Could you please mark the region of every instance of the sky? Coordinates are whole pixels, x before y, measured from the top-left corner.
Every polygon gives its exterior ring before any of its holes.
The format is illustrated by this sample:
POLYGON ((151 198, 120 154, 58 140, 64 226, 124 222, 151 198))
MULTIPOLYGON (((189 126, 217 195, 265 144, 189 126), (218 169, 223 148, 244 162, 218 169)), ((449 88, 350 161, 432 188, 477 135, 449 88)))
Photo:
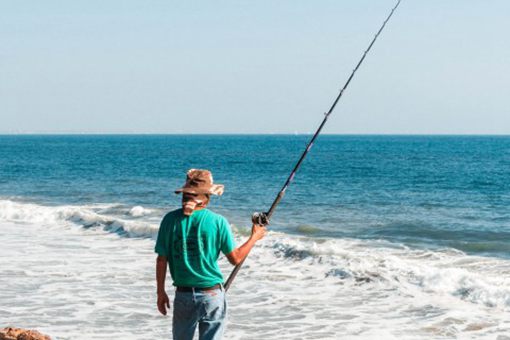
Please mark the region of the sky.
MULTIPOLYGON (((9 1, 0 1, 0 133, 169 133, 309 133, 315 130, 395 1, 379 0, 312 0, 202 1, 139 0, 9 1)), ((510 134, 510 19, 510 0, 404 0, 376 43, 330 118, 323 132, 339 134, 510 134)))

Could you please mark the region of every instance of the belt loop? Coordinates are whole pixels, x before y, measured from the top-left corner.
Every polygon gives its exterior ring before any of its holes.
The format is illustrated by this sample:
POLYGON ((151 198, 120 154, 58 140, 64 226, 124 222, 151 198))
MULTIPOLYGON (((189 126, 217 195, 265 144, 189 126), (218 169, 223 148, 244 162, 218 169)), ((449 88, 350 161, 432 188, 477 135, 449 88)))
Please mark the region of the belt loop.
POLYGON ((194 287, 190 288, 192 289, 193 301, 195 304, 196 302, 195 288, 194 287))

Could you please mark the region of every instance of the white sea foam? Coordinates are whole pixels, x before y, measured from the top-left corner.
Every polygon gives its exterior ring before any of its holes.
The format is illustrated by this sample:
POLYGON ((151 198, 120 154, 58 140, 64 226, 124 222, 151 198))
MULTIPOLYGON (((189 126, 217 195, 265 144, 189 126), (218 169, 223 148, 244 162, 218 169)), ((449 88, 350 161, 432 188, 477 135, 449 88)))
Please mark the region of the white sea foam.
MULTIPOLYGON (((465 255, 461 252, 447 249, 439 251, 415 250, 378 241, 363 241, 343 239, 315 240, 293 237, 273 232, 254 253, 247 268, 238 281, 249 280, 251 284, 240 282, 238 289, 256 302, 261 289, 264 299, 256 308, 268 311, 265 318, 259 318, 268 329, 279 329, 268 333, 268 338, 285 337, 293 338, 298 334, 307 334, 312 338, 323 338, 404 339, 413 338, 426 339, 443 337, 476 338, 492 338, 497 334, 507 334, 510 330, 510 261, 465 255), (304 320, 296 324, 292 316, 301 314, 304 320), (255 294, 249 289, 260 287, 255 294)), ((234 309, 240 313, 250 304, 243 304, 244 296, 234 296, 234 309)), ((257 329, 254 325, 236 338, 243 339, 257 329)))
MULTIPOLYGON (((349 239, 317 239, 272 232, 253 251, 229 292, 230 322, 227 339, 261 339, 292 338, 315 339, 416 339, 449 338, 492 339, 510 333, 510 261, 496 258, 469 256, 454 249, 421 250, 381 241, 369 241, 349 239)), ((154 259, 153 247, 159 213, 131 220, 117 216, 128 216, 131 208, 116 205, 70 206, 48 206, 0 200, 1 243, 9 246, 0 248, 0 278, 3 288, 0 292, 0 320, 7 324, 38 328, 59 339, 105 339, 116 337, 127 339, 169 338, 170 319, 158 316, 155 308, 154 259), (143 236, 134 238, 120 236, 143 236)), ((223 258, 220 263, 226 274, 232 269, 223 258)), ((242 243, 243 233, 238 233, 237 240, 242 243)))
POLYGON ((140 217, 148 215, 152 213, 152 210, 144 208, 145 207, 140 206, 136 206, 132 208, 131 208, 128 214, 134 217, 140 217))

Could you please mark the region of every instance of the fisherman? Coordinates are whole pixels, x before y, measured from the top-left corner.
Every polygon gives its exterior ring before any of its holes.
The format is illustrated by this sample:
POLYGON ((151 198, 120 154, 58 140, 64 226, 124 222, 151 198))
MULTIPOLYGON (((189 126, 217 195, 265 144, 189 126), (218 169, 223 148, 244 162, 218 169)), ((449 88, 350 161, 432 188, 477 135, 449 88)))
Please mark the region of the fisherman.
POLYGON ((253 224, 250 238, 241 246, 236 248, 229 223, 224 217, 211 211, 206 208, 210 200, 210 195, 223 195, 224 185, 214 184, 211 172, 207 170, 190 169, 187 173, 187 178, 183 187, 175 191, 176 194, 182 193, 182 208, 166 213, 161 223, 154 252, 158 254, 156 264, 157 296, 157 306, 160 313, 165 315, 170 307, 169 298, 165 290, 166 269, 168 265, 175 289, 173 312, 173 339, 184 340, 192 340, 198 323, 200 340, 221 339, 225 326, 227 311, 227 306, 223 284, 223 277, 217 262, 221 251, 232 265, 237 265, 243 261, 257 241, 266 235, 266 227, 253 224))

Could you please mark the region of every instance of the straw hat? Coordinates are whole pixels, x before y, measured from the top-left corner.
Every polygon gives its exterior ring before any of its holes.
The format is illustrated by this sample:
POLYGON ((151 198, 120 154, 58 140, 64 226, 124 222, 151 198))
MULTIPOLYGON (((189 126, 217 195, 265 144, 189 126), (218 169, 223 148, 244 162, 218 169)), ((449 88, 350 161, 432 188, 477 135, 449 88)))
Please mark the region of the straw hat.
POLYGON ((224 189, 224 185, 218 184, 213 184, 213 178, 211 172, 207 170, 197 169, 190 169, 187 173, 186 181, 183 187, 176 190, 175 191, 176 194, 181 193, 206 194, 218 195, 222 195, 224 189))

